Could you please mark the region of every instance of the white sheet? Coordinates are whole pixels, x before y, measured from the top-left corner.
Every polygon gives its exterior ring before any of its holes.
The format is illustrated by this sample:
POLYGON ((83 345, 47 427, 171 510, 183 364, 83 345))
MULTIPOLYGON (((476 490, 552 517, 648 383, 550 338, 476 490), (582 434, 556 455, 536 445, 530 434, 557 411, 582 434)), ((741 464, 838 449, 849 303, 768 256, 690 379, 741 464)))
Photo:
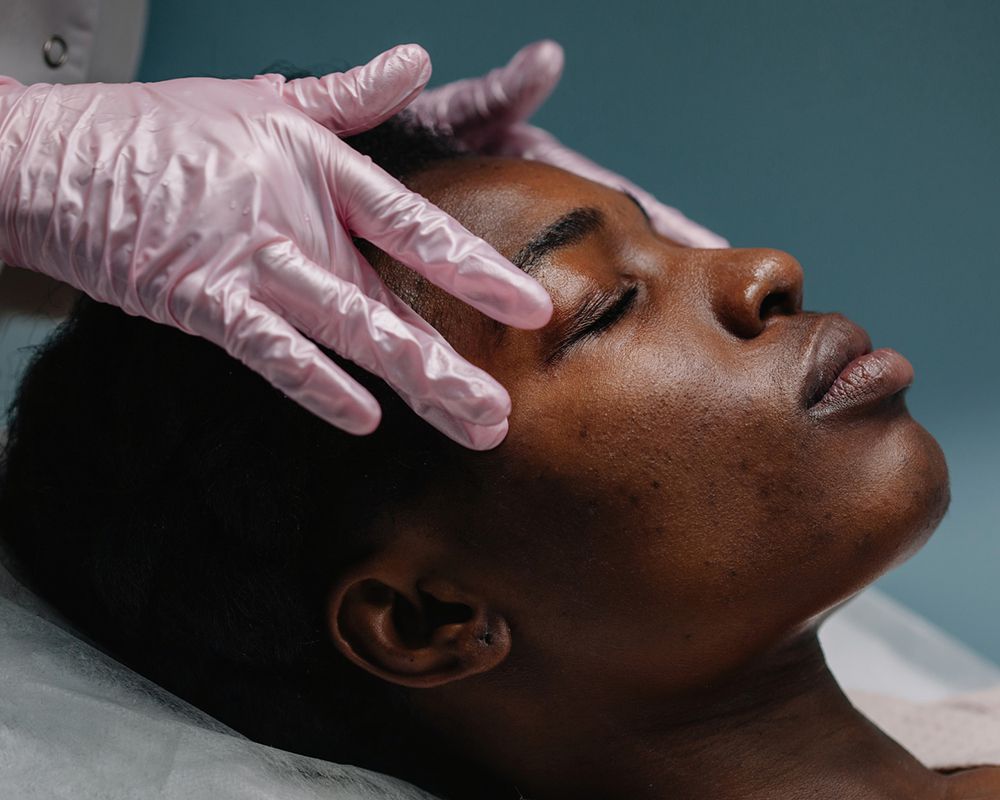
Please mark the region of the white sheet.
POLYGON ((321 800, 431 800, 427 794, 399 780, 364 770, 301 757, 252 743, 128 671, 52 623, 12 601, 0 598, 0 797, 21 800, 321 800))
POLYGON ((831 669, 846 689, 883 694, 917 702, 933 702, 958 693, 983 690, 1000 685, 1000 668, 911 610, 879 591, 871 588, 850 601, 827 620, 819 635, 831 669))

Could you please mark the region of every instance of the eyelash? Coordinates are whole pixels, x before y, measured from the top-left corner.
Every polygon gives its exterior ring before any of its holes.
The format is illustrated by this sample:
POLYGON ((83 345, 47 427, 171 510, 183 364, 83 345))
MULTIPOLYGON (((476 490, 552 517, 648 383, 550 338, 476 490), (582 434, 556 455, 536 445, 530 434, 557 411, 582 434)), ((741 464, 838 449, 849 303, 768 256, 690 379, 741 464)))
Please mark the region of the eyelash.
POLYGON ((586 339, 593 337, 610 328, 629 312, 634 305, 639 293, 639 286, 634 284, 625 289, 609 306, 607 302, 607 295, 601 295, 586 306, 580 315, 583 320, 587 320, 566 335, 556 348, 549 360, 551 362, 557 360, 564 355, 566 351, 576 344, 586 339))

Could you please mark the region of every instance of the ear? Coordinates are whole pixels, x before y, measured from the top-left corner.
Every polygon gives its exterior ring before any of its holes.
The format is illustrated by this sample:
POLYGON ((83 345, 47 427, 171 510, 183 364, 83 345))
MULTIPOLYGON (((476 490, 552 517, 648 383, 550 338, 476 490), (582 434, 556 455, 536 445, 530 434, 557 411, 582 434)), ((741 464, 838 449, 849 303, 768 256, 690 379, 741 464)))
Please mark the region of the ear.
POLYGON ((394 559, 389 555, 378 554, 342 577, 331 592, 328 609, 329 626, 336 646, 353 663, 386 681, 415 688, 432 688, 491 670, 505 659, 511 647, 509 626, 505 618, 490 608, 484 599, 462 590, 452 581, 441 578, 422 577, 411 559, 394 559))

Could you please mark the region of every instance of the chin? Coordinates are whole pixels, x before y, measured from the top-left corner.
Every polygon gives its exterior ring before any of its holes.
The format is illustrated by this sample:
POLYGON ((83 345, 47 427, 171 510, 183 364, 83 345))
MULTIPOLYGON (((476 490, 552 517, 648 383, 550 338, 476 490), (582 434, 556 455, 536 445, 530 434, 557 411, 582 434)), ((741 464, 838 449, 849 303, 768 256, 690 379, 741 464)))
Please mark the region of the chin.
POLYGON ((944 454, 936 439, 906 412, 899 420, 892 437, 896 455, 887 489, 892 495, 886 499, 892 503, 893 513, 886 523, 886 542, 892 550, 883 571, 887 571, 905 562, 924 546, 938 527, 949 507, 951 496, 948 469, 944 454))
POLYGON ((836 528, 841 534, 831 542, 831 549, 823 567, 826 572, 816 580, 829 591, 822 599, 832 605, 852 595, 909 559, 929 540, 946 513, 950 500, 949 478, 944 454, 932 435, 911 417, 902 402, 888 413, 870 416, 863 424, 851 426, 847 434, 854 454, 849 463, 842 463, 839 476, 845 480, 836 486, 840 501, 836 528))
POLYGON ((951 502, 948 470, 943 451, 930 433, 905 412, 896 418, 877 460, 859 467, 854 496, 868 500, 854 505, 843 530, 853 533, 841 540, 842 546, 827 564, 838 563, 838 568, 826 573, 834 578, 833 582, 816 581, 826 589, 816 599, 804 628, 812 630, 838 607, 886 573, 907 561, 925 545, 939 525, 951 502))

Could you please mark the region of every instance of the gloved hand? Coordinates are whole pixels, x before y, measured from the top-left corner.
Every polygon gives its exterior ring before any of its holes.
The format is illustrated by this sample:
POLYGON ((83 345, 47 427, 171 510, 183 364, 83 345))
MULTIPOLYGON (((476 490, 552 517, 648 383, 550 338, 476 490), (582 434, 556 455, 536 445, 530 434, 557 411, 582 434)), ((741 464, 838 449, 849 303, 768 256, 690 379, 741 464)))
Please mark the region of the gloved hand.
POLYGON ((423 125, 454 134, 469 149, 483 154, 505 155, 541 161, 615 188, 627 190, 637 198, 650 216, 656 229, 662 234, 691 247, 720 248, 729 246, 726 240, 689 219, 676 209, 663 204, 650 194, 626 179, 600 166, 563 145, 549 133, 525 122, 553 91, 561 76, 564 58, 562 47, 552 40, 543 40, 522 48, 507 65, 493 70, 483 77, 457 81, 421 94, 409 107, 423 125))
POLYGON ((404 44, 347 73, 289 81, 273 73, 250 80, 183 79, 150 84, 53 86, 44 84, 28 86, 0 77, 0 259, 62 279, 99 300, 205 338, 219 345, 311 411, 351 433, 368 433, 378 425, 381 410, 372 396, 333 363, 303 333, 387 380, 416 412, 457 441, 479 450, 495 446, 506 434, 510 397, 496 381, 458 356, 439 334, 388 290, 351 242, 354 232, 478 309, 507 325, 540 328, 551 316, 551 300, 541 287, 431 203, 413 193, 336 137, 373 127, 408 104, 430 78, 430 59, 420 46, 404 44))

